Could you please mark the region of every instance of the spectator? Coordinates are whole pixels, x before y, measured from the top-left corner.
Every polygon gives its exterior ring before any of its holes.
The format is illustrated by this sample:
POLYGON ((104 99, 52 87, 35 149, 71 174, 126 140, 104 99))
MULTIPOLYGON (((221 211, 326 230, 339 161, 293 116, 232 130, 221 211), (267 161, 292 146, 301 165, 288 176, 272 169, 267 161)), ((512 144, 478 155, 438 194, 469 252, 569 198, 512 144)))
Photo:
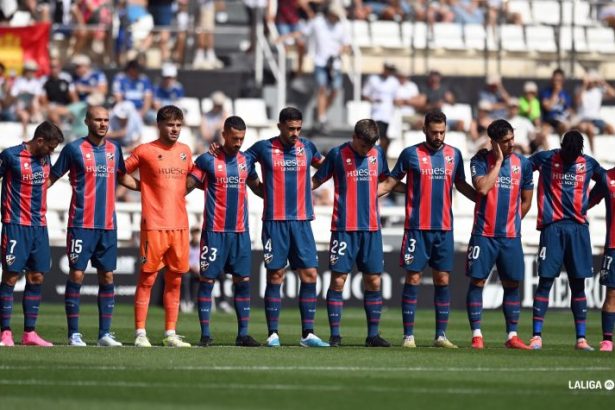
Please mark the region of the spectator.
MULTIPOLYGON (((440 72, 432 69, 428 74, 426 86, 421 93, 425 96, 424 105, 419 111, 423 115, 430 111, 436 110, 441 111, 446 103, 447 104, 451 105, 455 104, 455 98, 450 89, 442 84, 442 78, 440 72)), ((465 125, 462 120, 448 120, 447 123, 448 127, 452 130, 459 131, 464 131, 465 125)), ((422 128, 423 126, 423 120, 421 119, 418 125, 422 128)))
POLYGON ((572 100, 570 94, 563 88, 565 79, 564 71, 558 68, 552 72, 551 85, 540 92, 539 98, 541 102, 542 119, 545 133, 550 134, 554 130, 558 135, 562 135, 570 128, 572 111, 572 100))
POLYGON ((484 20, 484 11, 481 7, 480 0, 451 0, 450 3, 452 5, 452 9, 455 16, 455 22, 462 24, 483 24, 484 20))
POLYGON ((61 127, 62 121, 70 116, 69 105, 78 101, 78 97, 70 75, 62 71, 62 67, 58 58, 52 58, 50 62, 50 75, 43 81, 43 88, 44 92, 41 97, 41 107, 46 111, 48 119, 57 125, 61 127))
POLYGON ((443 22, 448 23, 453 22, 456 17, 446 2, 439 2, 427 0, 416 0, 413 5, 413 9, 415 16, 415 20, 430 23, 428 24, 433 24, 437 22, 443 22))
POLYGON ((370 8, 372 13, 377 16, 378 19, 385 20, 402 21, 412 13, 412 7, 407 0, 372 0, 365 2, 365 5, 370 8))
POLYGON ((385 62, 381 74, 371 75, 367 80, 362 91, 362 96, 364 100, 371 102, 371 118, 377 123, 380 139, 380 144, 386 157, 389 142, 388 129, 393 117, 394 105, 395 98, 400 85, 396 75, 396 67, 391 63, 385 62))
MULTIPOLYGON (((307 15, 309 20, 314 19, 314 14, 305 0, 279 0, 277 10, 268 14, 268 22, 274 23, 279 35, 284 38, 292 33, 301 33, 300 9, 307 15)), ((297 74, 302 74, 303 70, 303 60, 306 49, 304 38, 297 36, 294 39, 289 37, 286 41, 286 46, 296 45, 297 58, 297 74)))
POLYGON ((317 85, 317 100, 318 128, 324 129, 327 121, 327 113, 342 85, 341 62, 341 55, 349 50, 350 44, 350 35, 348 27, 345 23, 345 10, 337 4, 331 4, 321 13, 308 23, 304 30, 305 35, 314 47, 314 73, 317 85))
POLYGON ((108 85, 106 77, 104 73, 100 71, 91 69, 91 61, 89 57, 85 55, 77 55, 72 58, 72 63, 74 67, 73 81, 75 85, 75 89, 78 95, 80 101, 85 101, 89 94, 96 93, 106 95, 108 91, 108 85))
POLYGON ((544 135, 534 125, 527 117, 519 115, 519 100, 513 97, 508 99, 506 120, 511 124, 514 130, 515 149, 520 153, 526 155, 531 154, 540 150, 544 150, 548 149, 544 135))
POLYGON ((153 94, 153 88, 150 80, 146 75, 141 73, 141 66, 137 60, 131 60, 126 65, 124 71, 117 74, 113 82, 113 91, 114 97, 117 102, 130 101, 137 110, 143 120, 148 123, 155 123, 155 118, 150 111, 152 106, 153 94))
POLYGON ((40 106, 40 98, 43 92, 40 79, 36 78, 35 74, 38 70, 38 64, 32 60, 25 60, 23 67, 23 75, 16 79, 11 89, 9 101, 17 119, 20 121, 23 127, 23 137, 27 138, 27 125, 31 122, 42 122, 42 116, 40 106))
POLYGON ((397 90, 394 103, 398 108, 400 112, 402 123, 408 124, 412 128, 417 128, 417 125, 421 124, 421 120, 422 116, 417 115, 416 110, 425 105, 426 96, 420 93, 418 86, 414 82, 409 79, 409 77, 398 70, 397 77, 400 84, 397 90))
POLYGON ((184 97, 184 89, 181 83, 176 80, 177 76, 177 69, 175 65, 167 63, 161 69, 162 78, 161 83, 155 87, 153 107, 155 111, 166 105, 176 105, 178 100, 184 97))
POLYGON ((159 46, 161 54, 161 59, 164 63, 170 61, 170 49, 169 45, 170 35, 170 28, 174 14, 173 6, 174 0, 148 0, 148 10, 153 18, 155 27, 158 32, 159 42, 159 46))
POLYGON ((107 28, 111 25, 113 18, 113 14, 109 0, 75 0, 72 8, 72 12, 75 20, 78 25, 73 34, 75 41, 73 48, 73 54, 80 54, 89 44, 89 48, 97 54, 105 54, 106 32, 107 28), (92 30, 91 26, 98 26, 96 29, 92 30))
POLYGON ((260 24, 261 27, 264 20, 265 14, 265 10, 268 6, 268 0, 243 0, 244 5, 249 18, 250 30, 249 46, 245 51, 248 53, 253 53, 256 47, 257 37, 257 31, 260 24))
POLYGON ((203 115, 201 126, 201 143, 205 143, 202 145, 197 147, 197 151, 199 154, 205 152, 210 143, 219 141, 219 140, 225 119, 231 114, 225 110, 225 104, 228 98, 220 91, 215 91, 210 97, 213 105, 211 109, 203 115))
POLYGON ((490 123, 493 121, 491 117, 491 104, 486 101, 479 101, 476 118, 472 121, 469 132, 473 149, 470 151, 477 152, 488 145, 487 144, 489 139, 487 135, 487 129, 490 123))
POLYGON ((199 0, 199 15, 197 29, 198 34, 197 39, 197 47, 193 63, 193 68, 198 69, 212 69, 223 68, 224 64, 216 57, 214 49, 215 10, 215 4, 214 0, 199 0))
POLYGON ((486 77, 486 87, 479 92, 479 102, 484 101, 490 104, 491 107, 490 116, 492 120, 505 118, 507 111, 507 107, 510 96, 503 86, 499 75, 492 74, 486 77))
POLYGON ((139 143, 143 129, 143 123, 141 115, 134 106, 131 101, 121 101, 114 106, 110 114, 109 131, 106 138, 111 138, 117 140, 122 147, 127 148, 123 151, 130 151, 139 143))
POLYGON ((590 70, 583 79, 582 85, 575 94, 575 99, 578 116, 578 121, 577 126, 579 130, 587 135, 592 151, 594 146, 594 136, 601 134, 607 134, 611 135, 615 133, 614 127, 603 120, 600 113, 602 105, 603 99, 611 99, 615 98, 615 89, 604 80, 596 70, 590 70))
POLYGON ((15 116, 10 109, 10 93, 13 83, 15 79, 15 71, 11 70, 7 76, 5 64, 0 63, 0 121, 15 121, 15 116))
POLYGON ((519 100, 519 114, 522 116, 527 118, 537 127, 541 125, 541 113, 540 102, 537 97, 538 93, 538 88, 535 82, 531 81, 524 83, 523 94, 519 100))

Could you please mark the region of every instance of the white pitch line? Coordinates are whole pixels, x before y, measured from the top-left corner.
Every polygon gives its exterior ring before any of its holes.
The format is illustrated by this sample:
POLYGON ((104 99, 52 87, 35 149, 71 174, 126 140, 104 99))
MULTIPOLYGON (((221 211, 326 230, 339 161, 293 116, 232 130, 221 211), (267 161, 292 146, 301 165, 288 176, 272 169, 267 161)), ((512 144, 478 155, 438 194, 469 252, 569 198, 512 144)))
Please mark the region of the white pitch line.
MULTIPOLYGON (((427 367, 372 367, 350 366, 265 366, 258 365, 250 366, 216 365, 193 366, 175 366, 171 369, 164 369, 175 371, 257 371, 334 371, 357 372, 472 372, 482 373, 487 372, 515 373, 528 372, 578 372, 597 371, 601 372, 614 371, 615 367, 527 367, 519 368, 497 367, 439 367, 435 368, 427 367)), ((158 368, 133 366, 119 366, 59 365, 40 366, 24 365, 6 365, 0 365, 0 370, 43 370, 52 368, 54 370, 94 370, 107 371, 130 370, 154 370, 158 368)))
MULTIPOLYGON (((494 390, 475 388, 458 388, 400 387, 387 387, 356 385, 330 385, 280 384, 230 383, 174 383, 119 381, 77 380, 58 380, 54 381, 41 379, 27 379, 23 380, 9 379, 0 379, 0 385, 15 386, 40 386, 100 387, 135 388, 151 389, 155 388, 174 389, 199 389, 239 391, 243 390, 296 391, 312 391, 347 392, 353 390, 372 393, 400 393, 404 394, 411 393, 419 394, 484 395, 493 395, 502 396, 502 391, 494 390)), ((561 397, 562 391, 545 391, 541 389, 527 389, 525 390, 516 390, 510 394, 545 396, 550 395, 561 397)), ((611 395, 609 391, 592 391, 591 395, 611 395)))

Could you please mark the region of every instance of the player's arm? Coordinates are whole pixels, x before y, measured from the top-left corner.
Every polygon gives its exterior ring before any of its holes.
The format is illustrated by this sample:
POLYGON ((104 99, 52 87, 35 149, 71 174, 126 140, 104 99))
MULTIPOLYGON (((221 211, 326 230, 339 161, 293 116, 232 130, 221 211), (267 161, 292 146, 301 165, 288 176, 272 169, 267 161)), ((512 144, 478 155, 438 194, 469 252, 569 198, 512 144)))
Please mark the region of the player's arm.
POLYGON ((476 202, 476 190, 469 184, 464 180, 459 180, 455 182, 455 187, 457 190, 459 192, 471 201, 476 202))
POLYGON ((397 179, 392 176, 388 176, 386 179, 378 184, 378 189, 377 193, 378 197, 382 197, 382 196, 386 195, 392 191, 406 193, 406 184, 397 179))
POLYGON ((261 182, 259 178, 253 178, 251 179, 247 179, 246 183, 250 189, 251 189, 254 194, 261 198, 264 198, 264 186, 262 182, 261 182))
POLYGON ((531 206, 533 194, 533 189, 523 189, 525 190, 521 190, 521 217, 524 218, 525 216, 529 211, 531 206))
POLYGON ((599 180, 593 187, 589 194, 588 209, 590 209, 599 203, 603 199, 605 195, 605 191, 601 182, 601 180, 599 180))
POLYGON ((503 154, 498 144, 494 142, 493 147, 493 151, 496 159, 493 167, 486 172, 486 174, 473 177, 473 184, 477 192, 482 195, 487 195, 488 192, 494 187, 501 168, 501 165, 503 161, 503 154))
POLYGON ((51 187, 55 182, 68 172, 70 165, 70 145, 66 145, 62 150, 58 158, 54 164, 51 168, 49 177, 47 180, 47 188, 51 187))
POLYGON ((140 180, 139 180, 128 174, 118 174, 118 182, 123 186, 131 190, 136 191, 140 191, 140 180))

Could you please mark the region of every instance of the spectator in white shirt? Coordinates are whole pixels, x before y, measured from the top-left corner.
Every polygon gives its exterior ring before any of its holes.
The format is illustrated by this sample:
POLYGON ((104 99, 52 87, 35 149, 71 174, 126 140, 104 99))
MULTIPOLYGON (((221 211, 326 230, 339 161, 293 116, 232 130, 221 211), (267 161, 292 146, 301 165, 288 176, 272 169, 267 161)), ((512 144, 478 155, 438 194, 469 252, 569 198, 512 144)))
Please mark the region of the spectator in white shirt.
POLYGON ((38 70, 38 64, 32 60, 28 60, 24 62, 23 71, 23 75, 17 78, 11 89, 10 96, 10 100, 14 108, 16 116, 23 126, 23 138, 27 137, 27 125, 31 122, 38 122, 42 121, 42 117, 39 100, 43 92, 41 81, 34 76, 38 70))
POLYGON ((590 145, 593 151, 593 143, 595 135, 603 134, 607 134, 611 135, 615 133, 615 128, 601 118, 600 112, 603 99, 611 99, 615 98, 615 89, 611 86, 602 78, 598 72, 590 70, 584 78, 582 86, 576 91, 575 98, 578 116, 577 128, 588 136, 590 145))
POLYGON ((408 76, 398 70, 397 77, 400 85, 397 90, 394 103, 400 111, 401 118, 403 123, 408 124, 410 128, 420 128, 423 116, 416 113, 416 110, 424 106, 426 101, 425 95, 421 94, 418 87, 414 82, 410 80, 408 76))

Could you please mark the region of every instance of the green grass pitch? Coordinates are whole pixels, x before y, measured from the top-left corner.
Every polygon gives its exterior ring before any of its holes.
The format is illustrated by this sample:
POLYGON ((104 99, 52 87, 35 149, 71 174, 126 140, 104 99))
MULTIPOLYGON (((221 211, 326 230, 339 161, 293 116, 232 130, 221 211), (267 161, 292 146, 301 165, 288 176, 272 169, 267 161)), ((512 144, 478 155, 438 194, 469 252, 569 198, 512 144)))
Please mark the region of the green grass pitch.
MULTIPOLYGON (((298 309, 285 308, 281 313, 281 349, 233 347, 236 329, 234 315, 213 314, 212 323, 215 346, 204 348, 176 349, 157 347, 150 349, 124 348, 70 348, 66 346, 66 325, 62 305, 43 305, 38 328, 39 333, 59 346, 52 348, 17 347, 0 349, 0 409, 178 409, 201 408, 239 409, 411 409, 446 408, 533 409, 608 408, 615 398, 615 389, 571 390, 569 384, 615 380, 615 355, 607 353, 573 351, 574 333, 571 311, 550 311, 546 317, 543 351, 511 351, 503 348, 504 324, 501 311, 488 311, 483 314, 483 331, 487 348, 483 352, 469 349, 470 333, 465 312, 452 311, 448 335, 461 349, 443 350, 429 347, 433 336, 433 311, 423 309, 417 313, 416 337, 419 349, 401 350, 401 314, 396 308, 384 311, 380 332, 396 346, 389 349, 364 349, 365 319, 361 309, 345 309, 342 325, 344 347, 337 349, 306 349, 298 347, 299 326, 298 309)), ((133 340, 132 306, 122 305, 116 308, 113 327, 120 341, 131 344, 133 340)), ((95 305, 82 306, 81 329, 88 344, 95 344, 97 329, 97 313, 95 305)), ((195 345, 199 338, 197 314, 181 314, 179 332, 195 345)), ((153 343, 159 344, 162 337, 163 313, 160 308, 151 308, 147 332, 153 343)), ((591 311, 588 317, 590 342, 597 348, 601 337, 599 311, 591 311)), ((263 310, 253 310, 251 334, 262 342, 266 337, 263 310)), ((320 306, 317 316, 317 332, 328 339, 325 308, 320 306)), ((522 313, 520 335, 526 342, 530 335, 531 311, 522 313)), ((17 305, 13 325, 16 342, 21 338, 21 309, 17 305)))

